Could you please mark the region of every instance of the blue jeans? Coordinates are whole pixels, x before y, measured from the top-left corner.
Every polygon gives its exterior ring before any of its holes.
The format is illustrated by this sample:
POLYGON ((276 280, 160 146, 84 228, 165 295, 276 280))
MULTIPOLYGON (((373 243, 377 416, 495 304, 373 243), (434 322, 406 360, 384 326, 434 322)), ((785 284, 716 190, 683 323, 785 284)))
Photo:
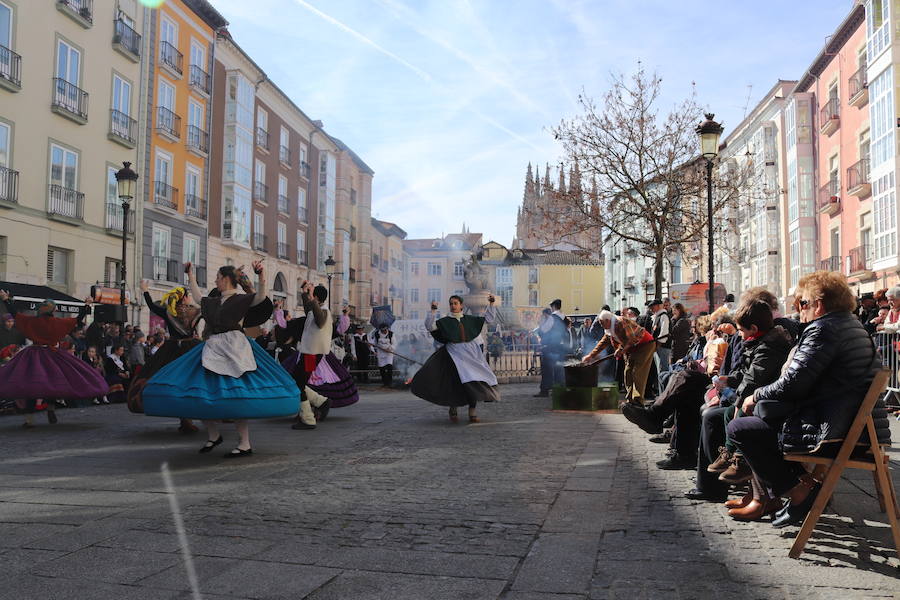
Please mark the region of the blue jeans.
POLYGON ((671 352, 671 348, 665 348, 661 346, 656 348, 655 361, 657 369, 657 373, 660 374, 669 370, 670 366, 671 352))

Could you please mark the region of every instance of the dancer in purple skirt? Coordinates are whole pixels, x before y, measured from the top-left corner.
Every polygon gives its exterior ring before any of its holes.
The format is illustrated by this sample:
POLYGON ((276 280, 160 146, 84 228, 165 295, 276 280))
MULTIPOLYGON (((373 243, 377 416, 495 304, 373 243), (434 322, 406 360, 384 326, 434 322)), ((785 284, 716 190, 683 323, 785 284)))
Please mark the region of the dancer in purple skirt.
MULTIPOLYGON (((4 302, 15 317, 16 327, 34 344, 23 349, 7 364, 0 371, 0 389, 5 397, 16 399, 17 408, 26 413, 24 428, 34 427, 32 415, 36 401, 40 399, 48 400, 49 407, 54 399, 77 399, 104 396, 110 387, 103 377, 83 361, 58 348, 60 341, 77 327, 82 325, 84 317, 89 311, 89 298, 76 318, 61 318, 52 316, 56 306, 52 300, 46 300, 38 306, 36 317, 16 313, 12 296, 6 290, 0 290, 0 301, 4 302)), ((57 419, 54 411, 50 410, 47 417, 50 422, 55 423, 57 419)))

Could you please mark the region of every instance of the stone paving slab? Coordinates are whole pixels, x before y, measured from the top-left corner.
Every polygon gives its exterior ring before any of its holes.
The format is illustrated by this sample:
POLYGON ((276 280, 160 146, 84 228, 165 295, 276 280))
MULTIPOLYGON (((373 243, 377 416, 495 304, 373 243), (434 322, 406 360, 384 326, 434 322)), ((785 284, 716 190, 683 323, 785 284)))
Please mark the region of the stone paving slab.
MULTIPOLYGON (((167 461, 175 482, 203 598, 333 598, 559 600, 614 598, 886 598, 898 595, 900 572, 883 516, 876 507, 869 473, 849 473, 799 561, 786 558, 797 528, 774 530, 766 523, 738 523, 729 518, 721 505, 686 500, 681 493, 692 486, 691 471, 659 471, 654 464, 665 450, 618 415, 554 413, 528 384, 503 386, 503 402, 481 407, 482 424, 449 424, 445 411, 402 392, 363 391, 361 403, 335 411, 314 431, 291 431, 288 419, 263 420, 250 425, 255 454, 249 460, 225 461, 219 453, 197 454, 204 436, 176 434, 177 421, 132 415, 121 405, 59 411, 61 424, 21 431, 18 417, 0 417, 5 454, 0 459, 0 560, 13 581, 0 587, 0 599, 63 598, 190 599, 187 577, 159 467, 167 461)), ((234 430, 225 426, 223 452, 236 442, 234 430)))

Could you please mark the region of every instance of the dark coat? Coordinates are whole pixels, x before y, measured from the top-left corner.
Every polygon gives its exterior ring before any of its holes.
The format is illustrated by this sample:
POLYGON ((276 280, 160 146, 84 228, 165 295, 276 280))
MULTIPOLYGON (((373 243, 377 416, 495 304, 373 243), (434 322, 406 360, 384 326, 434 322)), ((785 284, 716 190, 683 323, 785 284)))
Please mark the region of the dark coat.
MULTIPOLYGON (((778 380, 756 391, 757 408, 754 413, 773 425, 782 424, 784 450, 788 452, 811 452, 824 442, 837 442, 845 437, 864 397, 881 363, 874 346, 859 320, 848 312, 834 311, 807 324, 802 332, 790 363, 778 380)), ((879 442, 888 443, 890 439, 889 423, 883 400, 879 400, 872 412, 879 442)))
POLYGON ((691 336, 692 336, 690 319, 684 316, 679 317, 671 320, 670 326, 671 352, 671 359, 673 363, 681 359, 687 354, 691 344, 691 336))
POLYGON ((777 380, 793 344, 790 334, 781 327, 776 326, 761 337, 750 341, 744 341, 741 356, 741 364, 739 370, 727 376, 728 386, 735 389, 736 401, 738 405, 756 390, 777 380))

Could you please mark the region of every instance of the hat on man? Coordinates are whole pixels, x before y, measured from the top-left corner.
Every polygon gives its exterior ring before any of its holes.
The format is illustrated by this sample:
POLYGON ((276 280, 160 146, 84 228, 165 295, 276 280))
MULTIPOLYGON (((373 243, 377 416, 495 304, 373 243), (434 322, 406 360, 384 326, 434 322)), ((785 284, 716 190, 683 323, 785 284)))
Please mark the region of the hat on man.
POLYGON ((874 300, 874 293, 872 292, 866 292, 861 295, 861 300, 874 300))
POLYGON ((555 299, 550 303, 550 307, 556 308, 557 310, 561 309, 562 304, 562 300, 560 299, 555 299))
POLYGON ((647 307, 652 307, 658 305, 662 305, 662 301, 659 299, 653 299, 649 301, 646 304, 647 307))

